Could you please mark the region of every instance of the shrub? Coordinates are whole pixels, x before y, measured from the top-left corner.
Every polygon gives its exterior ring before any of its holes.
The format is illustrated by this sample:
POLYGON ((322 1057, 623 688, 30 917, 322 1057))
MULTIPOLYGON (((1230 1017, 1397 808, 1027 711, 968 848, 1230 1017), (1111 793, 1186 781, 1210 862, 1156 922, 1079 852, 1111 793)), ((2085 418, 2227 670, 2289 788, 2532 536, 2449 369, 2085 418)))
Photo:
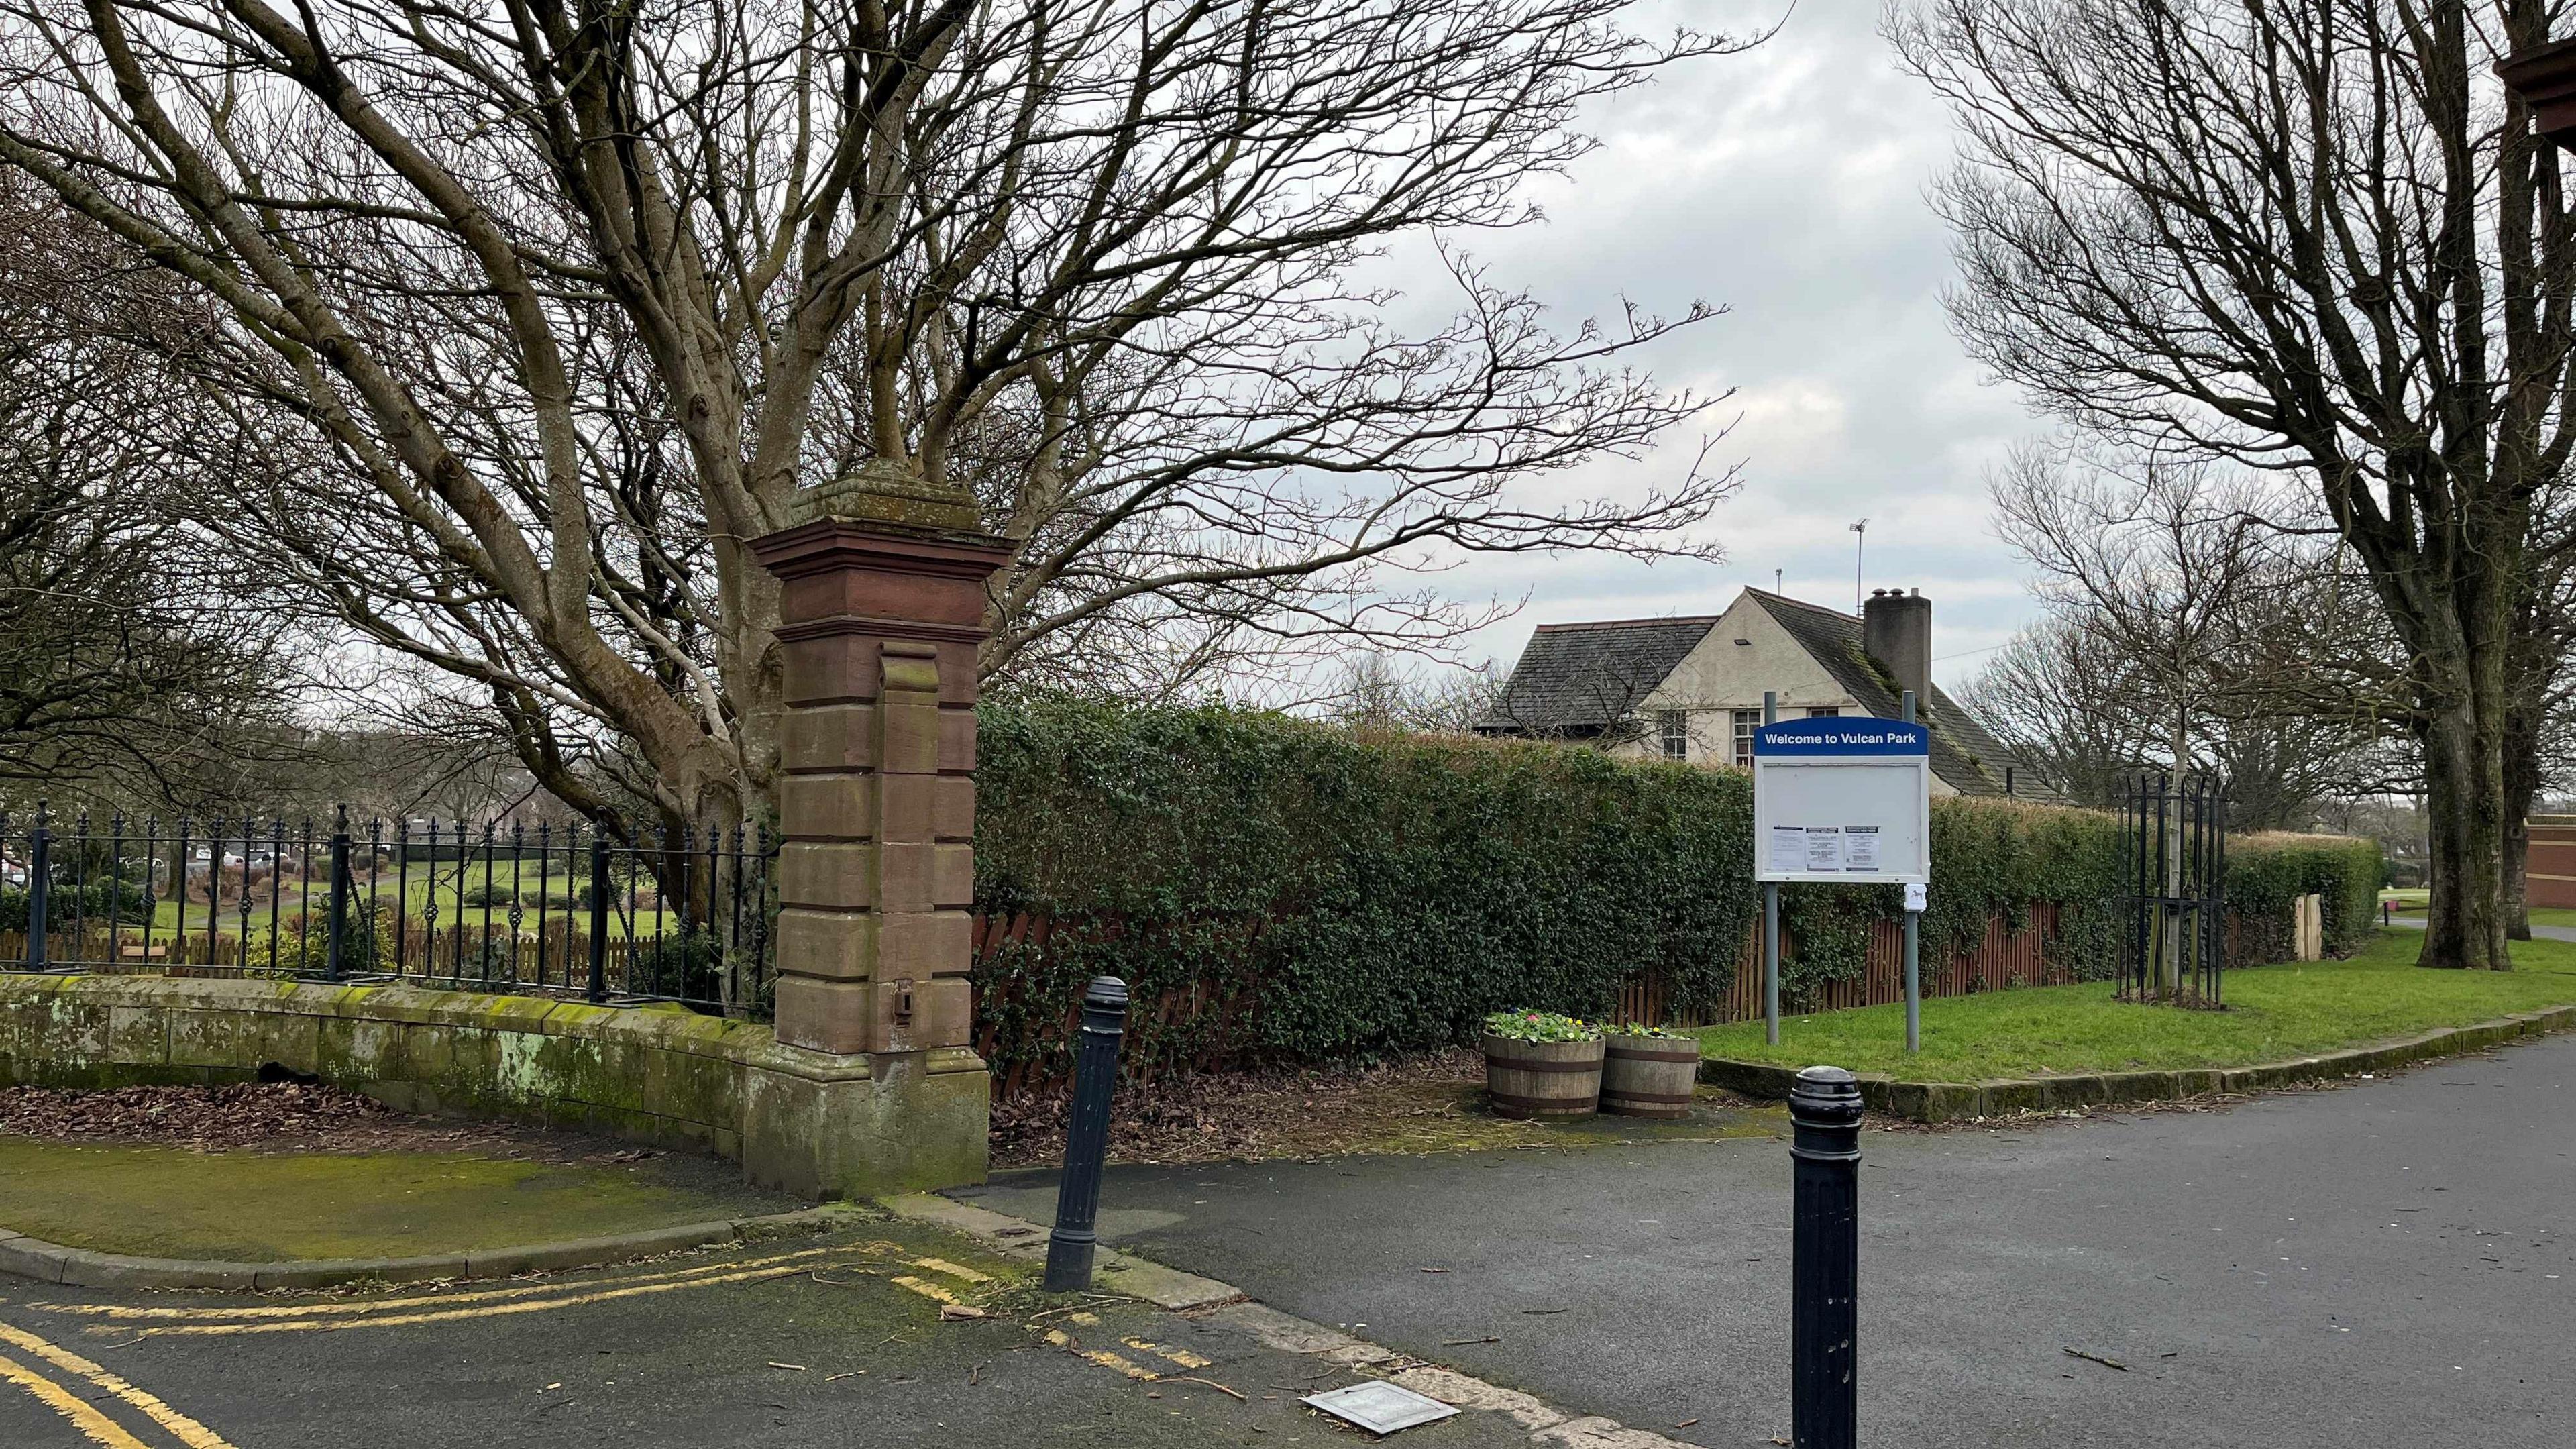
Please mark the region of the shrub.
MULTIPOLYGON (((140 882, 96 879, 81 887, 57 880, 47 888, 48 931, 68 930, 77 919, 102 927, 108 926, 111 914, 123 925, 141 925, 150 920, 153 908, 151 895, 140 882)), ((27 931, 31 912, 29 892, 22 888, 0 889, 0 931, 27 931)))
POLYGON ((2238 923, 2238 965, 2285 959, 2294 953, 2294 899, 2309 892, 2321 895, 2324 951, 2333 957, 2351 954, 2376 923, 2378 895, 2385 878, 2384 858, 2377 842, 2340 836, 2269 833, 2229 839, 2225 891, 2238 923))
MULTIPOLYGON (((990 934, 979 968, 979 1041, 1005 1077, 1058 1075, 1067 1061, 1068 1015, 1089 976, 1121 975, 1136 994, 1125 1059, 1131 1072, 1347 1057, 1472 1042, 1488 1013, 1524 1002, 1594 1021, 1610 1015, 1622 982, 1653 972, 1673 1009, 1711 1009, 1731 988, 1756 916, 1749 779, 1738 771, 1616 761, 1585 747, 1430 736, 1373 737, 1267 714, 1216 707, 1173 709, 1040 697, 981 708, 977 902, 990 934), (1047 920, 1051 934, 1021 933, 1018 916, 1047 920)), ((2080 979, 2108 978, 2116 964, 2121 837, 2111 816, 2009 800, 1940 799, 1932 807, 1934 882, 1922 932, 1926 960, 1975 945, 1995 917, 2018 929, 2035 901, 2056 907, 2051 960, 2080 979)), ((1870 924, 1902 912, 1895 886, 1789 886, 1782 907, 1796 949, 1783 968, 1783 995, 1793 1009, 1861 971, 1870 924)), ((2239 903, 2287 915, 2287 899, 2249 890, 2239 903)), ((2362 859, 2367 843, 2334 842, 2335 858, 2362 859)))

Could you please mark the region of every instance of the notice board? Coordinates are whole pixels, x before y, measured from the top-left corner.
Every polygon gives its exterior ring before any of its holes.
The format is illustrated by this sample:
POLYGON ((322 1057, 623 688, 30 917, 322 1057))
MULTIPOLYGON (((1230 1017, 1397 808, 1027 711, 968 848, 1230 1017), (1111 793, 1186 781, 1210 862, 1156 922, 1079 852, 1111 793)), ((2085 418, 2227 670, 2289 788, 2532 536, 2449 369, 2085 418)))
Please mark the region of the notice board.
POLYGON ((1758 727, 1753 739, 1755 877, 1764 882, 1928 883, 1930 777, 1927 728, 1922 724, 1855 716, 1785 721, 1758 727))

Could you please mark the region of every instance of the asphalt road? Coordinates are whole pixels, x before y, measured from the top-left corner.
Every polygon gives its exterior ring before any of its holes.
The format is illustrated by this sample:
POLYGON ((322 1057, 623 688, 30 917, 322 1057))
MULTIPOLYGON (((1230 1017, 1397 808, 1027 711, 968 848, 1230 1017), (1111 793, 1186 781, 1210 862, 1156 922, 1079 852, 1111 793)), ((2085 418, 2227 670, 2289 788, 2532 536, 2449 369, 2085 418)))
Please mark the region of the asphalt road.
MULTIPOLYGON (((604 1271, 360 1296, 143 1294, 51 1287, 0 1275, 0 1446, 10 1449, 472 1449, 517 1445, 679 1449, 859 1449, 912 1444, 977 1448, 1192 1449, 1350 1442, 1296 1400, 1365 1376, 1268 1345, 1221 1318, 1185 1319, 1131 1302, 1068 1303, 1034 1294, 1011 1270, 956 1239, 886 1223, 834 1240, 801 1239, 604 1271), (987 1319, 943 1320, 938 1300, 901 1279, 986 1308, 987 1319)), ((1408 1449, 1518 1449, 1528 1438, 1506 1415, 1482 1411, 1407 1432, 1408 1449)))
MULTIPOLYGON (((2105 1449, 2308 1449, 2422 1445, 2566 1449, 2576 1431, 2576 1037, 2562 1037, 2326 1091, 2272 1096, 2221 1111, 2122 1114, 2018 1130, 1872 1131, 1863 1138, 1862 1442, 1890 1447, 2101 1446, 2105 1449), (2119 1361, 2123 1370, 2068 1355, 2069 1348, 2119 1361)), ((1777 1140, 1217 1167, 1113 1169, 1104 1194, 1104 1228, 1151 1257, 1235 1283, 1280 1308, 1550 1399, 1698 1444, 1759 1446, 1787 1433, 1789 1161, 1777 1140)), ((1024 1174, 984 1192, 987 1205, 1042 1220, 1052 1204, 1051 1178, 1024 1174)))

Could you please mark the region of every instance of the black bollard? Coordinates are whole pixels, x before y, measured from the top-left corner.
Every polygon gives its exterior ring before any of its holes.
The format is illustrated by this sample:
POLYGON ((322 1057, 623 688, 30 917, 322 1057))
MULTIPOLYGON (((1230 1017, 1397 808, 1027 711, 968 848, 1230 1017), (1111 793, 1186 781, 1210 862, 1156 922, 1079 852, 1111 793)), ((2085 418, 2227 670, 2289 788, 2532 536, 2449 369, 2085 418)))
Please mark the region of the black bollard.
POLYGON ((1800 1071, 1790 1097, 1794 1168, 1792 1441, 1796 1449, 1856 1449, 1856 1305, 1858 1260, 1857 1145, 1862 1106, 1853 1074, 1836 1066, 1812 1066, 1800 1071))
POLYGON ((1050 1292, 1080 1291, 1090 1286, 1096 1239, 1095 1227, 1119 1049, 1130 995, 1123 980, 1104 975, 1092 980, 1085 994, 1076 1068, 1075 1095, 1069 1123, 1056 1218, 1051 1234, 1043 1287, 1050 1292))

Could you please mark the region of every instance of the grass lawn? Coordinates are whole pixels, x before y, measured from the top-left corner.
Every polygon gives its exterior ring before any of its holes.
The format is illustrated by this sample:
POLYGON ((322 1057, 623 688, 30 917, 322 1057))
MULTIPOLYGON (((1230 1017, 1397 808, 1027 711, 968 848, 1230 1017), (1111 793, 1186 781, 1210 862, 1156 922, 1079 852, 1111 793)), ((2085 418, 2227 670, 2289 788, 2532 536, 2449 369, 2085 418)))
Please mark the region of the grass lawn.
POLYGON ((56 1244, 137 1255, 235 1260, 406 1256, 540 1243, 787 1210, 796 1204, 699 1171, 689 1159, 651 1158, 630 1168, 491 1157, 473 1153, 211 1153, 171 1146, 67 1144, 0 1135, 0 1225, 56 1244))
MULTIPOLYGON (((457 862, 415 862, 406 877, 381 864, 372 878, 362 863, 355 873, 353 902, 361 906, 372 898, 390 913, 398 896, 415 932, 425 929, 434 890, 438 929, 446 939, 461 922, 469 943, 483 936, 487 920, 496 937, 509 933, 509 905, 469 903, 486 883, 522 896, 521 935, 533 937, 542 921, 553 939, 567 919, 586 932, 590 918, 589 908, 566 906, 573 893, 588 888, 587 866, 567 875, 561 861, 522 861, 514 874, 511 862, 464 862, 462 888, 469 902, 459 911, 457 862), (536 899, 542 894, 550 899, 542 913, 536 899)), ((273 954, 290 965, 295 953, 294 922, 302 914, 328 912, 328 884, 319 878, 308 883, 289 878, 273 900, 265 881, 252 895, 246 929, 238 894, 227 894, 213 911, 212 930, 221 939, 248 938, 250 966, 265 966, 273 954)), ((649 880, 634 889, 640 903, 629 908, 629 879, 619 877, 611 895, 612 938, 645 938, 678 932, 680 915, 655 903, 649 880)), ((151 945, 164 946, 182 925, 191 941, 207 936, 210 906, 194 894, 184 903, 172 897, 158 900, 153 915, 151 945)), ((143 926, 129 923, 118 931, 119 946, 140 947, 145 943, 143 926)), ((94 921, 102 937, 97 949, 104 951, 104 917, 94 921)), ((58 916, 60 930, 68 931, 74 917, 58 916)))
POLYGON ((1923 1001, 1923 1052, 1910 1058, 1904 1053, 1902 1004, 1783 1019, 1781 1046, 1768 1047, 1758 1019, 1700 1032, 1705 1055, 1789 1065, 1828 1063, 1915 1080, 1964 1081, 2091 1071, 2249 1065, 2487 1020, 2511 1012, 2576 1002, 2576 943, 2535 940, 2514 945, 2515 971, 2499 973, 2426 970, 2412 966, 2422 938, 2418 930, 2381 931, 2351 960, 2270 966, 2227 973, 2225 1012, 2203 1012, 2117 1003, 2108 983, 2013 990, 1923 1001))
MULTIPOLYGON (((2421 888, 2409 890, 2382 890, 2380 899, 2391 906, 2400 915, 2412 914, 2421 915, 2428 907, 2429 891, 2421 888)), ((2557 927, 2576 927, 2576 908, 2533 907, 2527 911, 2530 924, 2557 927)))

